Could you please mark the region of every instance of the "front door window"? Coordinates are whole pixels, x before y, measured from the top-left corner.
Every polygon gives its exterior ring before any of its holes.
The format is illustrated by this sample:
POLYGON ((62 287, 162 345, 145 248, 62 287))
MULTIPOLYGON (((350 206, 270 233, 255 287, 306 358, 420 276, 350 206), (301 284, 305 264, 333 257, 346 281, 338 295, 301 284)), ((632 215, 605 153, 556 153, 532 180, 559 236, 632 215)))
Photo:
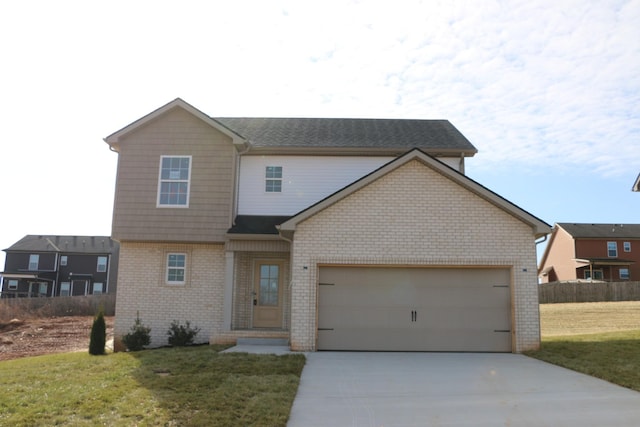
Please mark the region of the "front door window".
POLYGON ((278 262, 258 262, 256 265, 255 275, 256 277, 253 295, 253 326, 258 328, 263 327, 282 327, 282 286, 281 281, 282 277, 282 263, 278 262))

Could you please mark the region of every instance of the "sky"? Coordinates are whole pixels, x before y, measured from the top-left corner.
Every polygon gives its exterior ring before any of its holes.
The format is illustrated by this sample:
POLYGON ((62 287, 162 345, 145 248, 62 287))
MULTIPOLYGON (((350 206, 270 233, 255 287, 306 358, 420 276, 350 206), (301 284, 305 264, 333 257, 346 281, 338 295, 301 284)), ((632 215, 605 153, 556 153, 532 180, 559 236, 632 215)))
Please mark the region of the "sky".
POLYGON ((640 171, 640 0, 414 1, 241 1, 31 1, 0 3, 0 160, 1 196, 0 249, 7 248, 27 234, 110 235, 117 156, 102 139, 179 96, 209 116, 396 118, 449 120, 478 148, 478 154, 466 161, 466 175, 546 222, 640 223, 640 194, 630 190, 640 171))

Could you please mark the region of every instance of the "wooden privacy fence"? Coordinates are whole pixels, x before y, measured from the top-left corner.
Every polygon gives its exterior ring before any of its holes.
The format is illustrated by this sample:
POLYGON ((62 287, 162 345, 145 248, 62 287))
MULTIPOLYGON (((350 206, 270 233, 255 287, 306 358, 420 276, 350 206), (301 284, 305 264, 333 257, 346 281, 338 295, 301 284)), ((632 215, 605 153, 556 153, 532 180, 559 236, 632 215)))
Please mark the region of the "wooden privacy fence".
POLYGON ((547 303, 593 302, 614 301, 636 301, 640 300, 640 281, 626 282, 599 282, 595 283, 583 282, 576 283, 558 282, 547 283, 539 285, 539 300, 540 304, 547 303))

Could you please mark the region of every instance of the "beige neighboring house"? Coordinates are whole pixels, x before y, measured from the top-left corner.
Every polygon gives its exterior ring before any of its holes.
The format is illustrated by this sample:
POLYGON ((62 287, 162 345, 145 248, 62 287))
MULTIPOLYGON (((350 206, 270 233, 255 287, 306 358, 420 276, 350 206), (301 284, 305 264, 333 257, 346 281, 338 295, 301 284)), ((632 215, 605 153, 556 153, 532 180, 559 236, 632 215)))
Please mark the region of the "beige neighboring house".
POLYGON ((536 258, 536 240, 550 233, 550 226, 464 175, 465 160, 476 153, 475 147, 447 120, 300 119, 288 118, 214 118, 207 115, 178 98, 104 139, 119 156, 114 208, 112 237, 121 243, 115 333, 119 338, 132 327, 137 314, 152 330, 152 346, 166 345, 166 331, 173 319, 200 327, 200 342, 233 343, 242 338, 276 338, 288 341, 292 350, 490 351, 515 352, 538 348, 540 341, 536 258))
POLYGON ((632 188, 632 191, 639 192, 640 192, 640 174, 639 174, 632 188))

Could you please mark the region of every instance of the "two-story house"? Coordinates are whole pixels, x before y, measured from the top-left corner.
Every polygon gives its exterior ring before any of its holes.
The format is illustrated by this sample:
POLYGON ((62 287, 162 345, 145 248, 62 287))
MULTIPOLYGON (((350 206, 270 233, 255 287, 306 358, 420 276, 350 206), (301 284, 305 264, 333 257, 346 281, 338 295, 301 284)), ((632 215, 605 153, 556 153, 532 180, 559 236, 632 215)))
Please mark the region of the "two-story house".
POLYGON ((1 298, 94 295, 116 292, 119 244, 108 236, 67 236, 45 235, 28 235, 6 249, 5 266, 2 276, 1 298))
POLYGON ((613 281, 640 280, 640 224, 616 224, 556 223, 553 228, 552 233, 540 263, 539 274, 542 283, 561 281, 594 280, 613 281))
POLYGON ((112 234, 121 245, 115 327, 116 340, 129 331, 137 315, 151 328, 153 346, 166 345, 166 332, 172 320, 187 321, 201 328, 201 339, 213 343, 235 342, 238 338, 261 337, 287 339, 292 350, 521 351, 538 347, 540 341, 536 269, 536 240, 550 232, 549 225, 464 175, 466 161, 477 149, 447 120, 392 120, 308 118, 213 118, 181 100, 177 99, 105 138, 111 150, 119 153, 112 234))

